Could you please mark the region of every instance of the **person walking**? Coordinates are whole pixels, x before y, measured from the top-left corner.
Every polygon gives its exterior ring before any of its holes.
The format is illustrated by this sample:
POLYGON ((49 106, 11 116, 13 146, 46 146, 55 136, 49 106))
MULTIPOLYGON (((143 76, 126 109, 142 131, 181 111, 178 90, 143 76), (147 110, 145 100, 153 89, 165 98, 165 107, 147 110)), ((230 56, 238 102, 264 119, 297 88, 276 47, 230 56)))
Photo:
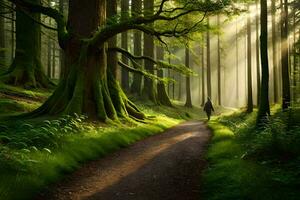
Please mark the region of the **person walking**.
POLYGON ((210 116, 211 118, 212 111, 215 112, 210 98, 208 96, 207 101, 204 106, 204 111, 206 112, 208 119, 209 122, 210 120, 210 116))

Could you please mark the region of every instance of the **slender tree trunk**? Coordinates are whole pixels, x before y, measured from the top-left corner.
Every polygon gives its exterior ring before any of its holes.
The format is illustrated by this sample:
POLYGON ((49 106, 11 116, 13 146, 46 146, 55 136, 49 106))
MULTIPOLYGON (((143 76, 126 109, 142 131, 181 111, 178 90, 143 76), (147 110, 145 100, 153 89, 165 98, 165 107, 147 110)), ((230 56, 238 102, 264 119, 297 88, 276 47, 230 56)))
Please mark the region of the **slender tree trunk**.
MULTIPOLYGON (((64 51, 61 49, 59 49, 59 53, 60 67, 60 72, 59 74, 60 78, 64 76, 65 76, 65 71, 64 73, 65 69, 64 56, 64 51)), ((65 17, 65 0, 59 0, 59 9, 60 13, 62 13, 65 17)))
MULTIPOLYGON (((144 84, 143 95, 150 100, 155 103, 157 103, 157 97, 155 83, 154 81, 150 79, 145 77, 144 80, 144 84)), ((146 34, 144 34, 144 55, 147 56, 154 58, 154 41, 153 36, 146 34)), ((149 13, 153 13, 154 11, 154 0, 150 0, 148 1, 144 1, 144 9, 148 11, 149 13)), ((154 74, 154 67, 153 63, 147 60, 144 61, 145 67, 145 68, 149 73, 154 74)), ((153 25, 154 24, 150 25, 153 26, 153 25)))
POLYGON ((52 53, 52 50, 51 52, 52 47, 52 43, 50 38, 48 35, 47 41, 48 39, 47 46, 47 75, 50 79, 52 77, 51 68, 52 64, 51 66, 52 59, 52 55, 51 57, 52 53))
MULTIPOLYGON (((222 101, 221 94, 222 96, 221 85, 221 52, 220 37, 220 33, 218 33, 217 38, 217 43, 218 59, 218 101, 219 105, 222 105, 222 101)), ((220 16, 218 13, 217 18, 217 25, 219 29, 221 28, 220 25, 220 16)))
MULTIPOLYGON (((247 20, 247 83, 248 81, 247 86, 248 93, 247 102, 247 112, 249 113, 253 112, 253 102, 252 85, 252 57, 251 53, 252 49, 251 36, 251 19, 249 14, 248 13, 247 20)), ((249 7, 248 5, 248 9, 249 11, 249 7)))
POLYGON ((239 37, 238 29, 238 25, 236 22, 236 104, 238 108, 239 106, 239 43, 238 45, 239 39, 238 41, 239 37))
POLYGON ((282 47, 281 51, 282 69, 282 107, 285 111, 290 105, 290 85, 289 62, 289 58, 288 31, 288 1, 284 0, 283 6, 282 5, 283 9, 281 11, 281 27, 282 47))
MULTIPOLYGON (((5 65, 6 61, 5 39, 5 21, 4 17, 0 17, 0 73, 1 73, 6 69, 5 65)), ((5 9, 3 6, 0 6, 0 13, 5 13, 6 10, 5 9)), ((4 2, 4 0, 1 0, 0 3, 3 4, 4 2)))
MULTIPOLYGON (((121 84, 123 88, 125 91, 129 91, 129 74, 128 70, 124 69, 122 69, 121 72, 121 84)), ((121 0, 121 16, 123 20, 126 20, 129 16, 129 0, 121 0)), ((123 32, 121 35, 121 45, 123 49, 128 50, 128 32, 123 32)), ((122 62, 126 64, 128 64, 128 60, 126 56, 122 55, 122 62)))
MULTIPOLYGON (((131 92, 134 94, 141 95, 142 91, 142 76, 138 74, 133 74, 133 81, 131 87, 131 92)), ((137 56, 141 56, 142 54, 142 32, 138 31, 134 31, 134 54, 137 56)), ((140 12, 142 9, 142 1, 138 0, 132 0, 132 16, 134 17, 138 16, 140 12)), ((139 65, 142 66, 142 62, 138 62, 139 65)))
MULTIPOLYGON (((188 74, 186 77, 186 101, 185 106, 190 108, 194 106, 192 106, 191 89, 191 82, 190 77, 188 74)), ((190 68, 190 52, 189 47, 186 47, 185 50, 185 63, 186 67, 190 68)))
MULTIPOLYGON (((170 100, 166 90, 166 86, 163 82, 159 82, 157 85, 157 99, 160 104, 167 106, 172 106, 172 104, 170 100)), ((162 47, 158 46, 157 45, 156 50, 157 60, 159 60, 163 61, 164 59, 164 49, 162 47)), ((164 77, 162 68, 159 70, 158 71, 158 77, 162 78, 164 77)))
MULTIPOLYGON (((259 21, 260 16, 258 13, 255 20, 256 22, 256 68, 257 74, 256 72, 257 82, 257 107, 258 107, 260 103, 260 99, 261 81, 261 75, 260 68, 261 70, 260 61, 260 46, 259 29, 259 21)), ((256 10, 258 10, 259 4, 259 0, 256 0, 256 10)))
MULTIPOLYGON (((201 77, 202 81, 202 99, 201 106, 204 106, 205 102, 205 74, 204 59, 204 47, 203 44, 201 48, 202 52, 201 57, 202 57, 201 61, 202 63, 200 64, 202 64, 201 68, 202 72, 201 75, 202 73, 202 79, 201 77)), ((203 39, 204 41, 204 38, 203 39)))
POLYGON ((274 87, 274 102, 277 103, 278 101, 278 71, 277 60, 278 60, 276 44, 277 40, 276 27, 276 9, 277 11, 276 5, 276 1, 271 1, 272 20, 272 42, 273 60, 273 71, 274 83, 273 81, 274 87))
MULTIPOLYGON (((25 87, 33 88, 40 87, 47 88, 51 86, 52 84, 46 76, 43 71, 40 58, 41 47, 40 42, 40 26, 31 19, 33 18, 38 21, 40 20, 40 14, 30 14, 30 17, 18 8, 16 10, 16 44, 15 57, 12 64, 6 73, 0 77, 3 81, 9 84, 18 85, 25 87)), ((41 0, 30 0, 34 3, 39 4, 41 0)))
MULTIPOLYGON (((210 46, 210 32, 211 31, 207 30, 207 93, 208 97, 212 98, 211 95, 212 95, 211 84, 211 62, 210 58, 211 60, 210 51, 211 51, 210 46)), ((210 26, 210 22, 208 17, 207 20, 208 27, 210 26)))
MULTIPOLYGON (((11 20, 12 18, 11 23, 11 60, 13 60, 15 55, 15 23, 16 13, 14 10, 11 14, 11 20)), ((11 4, 12 8, 15 8, 15 6, 13 3, 11 4)))
POLYGON ((261 65, 262 69, 261 96, 259 109, 257 121, 259 126, 261 126, 263 122, 264 122, 268 114, 269 115, 270 115, 269 96, 269 73, 268 52, 268 13, 267 0, 261 0, 261 40, 260 44, 261 50, 261 65))

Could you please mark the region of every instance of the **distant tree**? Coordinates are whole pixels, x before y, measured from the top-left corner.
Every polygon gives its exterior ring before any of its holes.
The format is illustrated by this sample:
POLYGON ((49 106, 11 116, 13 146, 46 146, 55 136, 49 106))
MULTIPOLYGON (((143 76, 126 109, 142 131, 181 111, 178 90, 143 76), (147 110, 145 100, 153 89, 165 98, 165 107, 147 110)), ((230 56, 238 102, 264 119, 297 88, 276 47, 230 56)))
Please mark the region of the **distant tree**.
MULTIPOLYGON (((207 42, 206 46, 207 50, 207 93, 208 97, 212 98, 211 95, 212 95, 211 82, 211 55, 210 50, 211 52, 210 45, 210 33, 209 29, 207 31, 207 42)), ((208 16, 207 21, 208 28, 209 27, 210 25, 210 21, 208 16)))
POLYGON ((278 61, 277 48, 277 43, 276 22, 276 12, 277 10, 276 5, 276 1, 274 0, 275 1, 271 1, 272 22, 272 44, 273 62, 273 76, 274 82, 273 80, 274 86, 274 102, 277 103, 278 101, 278 64, 277 59, 278 61))
POLYGON ((289 56, 288 31, 289 22, 288 17, 288 1, 286 0, 281 0, 282 9, 281 10, 281 35, 282 45, 281 49, 282 75, 282 109, 287 109, 290 105, 291 96, 290 91, 290 84, 289 63, 289 56))
MULTIPOLYGON (((143 32, 135 30, 137 31, 134 31, 134 54, 137 56, 141 56, 142 54, 142 33, 143 32)), ((133 74, 133 81, 131 85, 131 92, 138 95, 141 95, 142 85, 142 76, 139 74, 135 74, 137 73, 133 74)), ((132 0, 132 16, 134 17, 139 16, 142 9, 142 1, 140 0, 132 0)), ((137 61, 140 66, 142 66, 142 62, 141 61, 137 61)))
MULTIPOLYGON (((222 101, 221 94, 222 96, 221 85, 221 51, 220 38, 220 34, 218 31, 217 38, 217 45, 218 57, 217 61, 218 59, 218 104, 221 105, 222 105, 222 101)), ((217 25, 220 30, 220 14, 218 14, 217 17, 217 25)))
MULTIPOLYGON (((247 112, 249 113, 253 112, 253 102, 252 85, 252 56, 251 52, 252 50, 251 27, 251 17, 248 13, 247 20, 247 91, 247 112)), ((248 11, 249 9, 249 3, 248 5, 248 11)))
MULTIPOLYGON (((42 67, 40 57, 41 52, 40 37, 40 25, 37 23, 40 23, 40 14, 36 13, 31 13, 25 10, 21 7, 16 7, 16 43, 15 56, 13 61, 7 72, 6 72, 0 76, 1 80, 7 83, 20 86, 34 88, 40 87, 45 88, 52 86, 52 84, 44 73, 42 67)), ((31 0, 28 2, 36 4, 40 4, 40 0, 31 0)))
MULTIPOLYGON (((191 89, 191 82, 190 77, 188 74, 186 77, 186 101, 185 106, 190 108, 194 106, 192 106, 191 89)), ((190 68, 190 51, 189 47, 186 47, 185 50, 185 63, 186 67, 190 68)))
MULTIPOLYGON (((202 51, 201 58, 202 58, 201 61, 201 73, 202 79, 201 77, 202 83, 202 97, 201 106, 204 106, 205 102, 205 73, 204 58, 204 44, 202 44, 201 47, 201 53, 202 51)), ((203 40, 204 42, 204 38, 203 36, 203 40)))
POLYGON ((238 44, 239 40, 238 25, 236 21, 236 29, 235 40, 236 48, 235 46, 236 54, 236 104, 238 108, 239 105, 239 42, 238 44))
MULTIPOLYGON (((172 104, 166 90, 166 86, 164 82, 160 81, 159 81, 157 85, 157 99, 158 103, 163 105, 171 107, 172 105, 172 104)), ((158 46, 157 45, 156 50, 157 60, 162 61, 164 60, 164 49, 162 47, 158 46)), ((163 69, 158 69, 157 74, 159 78, 164 78, 164 74, 163 69)))
MULTIPOLYGON (((261 75, 260 71, 261 67, 260 62, 260 47, 259 30, 259 21, 260 16, 261 15, 257 14, 255 19, 256 25, 256 58, 256 72, 257 82, 256 80, 257 86, 257 106, 259 106, 260 100, 261 81, 261 75)), ((259 8, 259 0, 256 0, 255 2, 256 6, 256 10, 260 9, 259 8)))
POLYGON ((260 43, 261 53, 261 63, 262 73, 261 92, 261 96, 258 114, 257 121, 258 125, 262 125, 262 121, 263 123, 267 116, 268 115, 270 115, 269 96, 269 71, 268 50, 268 13, 267 0, 261 0, 261 39, 260 43))

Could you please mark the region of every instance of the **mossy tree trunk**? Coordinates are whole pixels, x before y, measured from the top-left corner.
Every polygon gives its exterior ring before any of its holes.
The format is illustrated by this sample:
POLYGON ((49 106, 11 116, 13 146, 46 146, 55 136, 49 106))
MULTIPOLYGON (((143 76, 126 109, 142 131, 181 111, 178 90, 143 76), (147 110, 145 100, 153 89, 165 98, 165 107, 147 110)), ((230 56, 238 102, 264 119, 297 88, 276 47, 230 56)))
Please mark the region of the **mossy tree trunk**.
MULTIPOLYGON (((66 74, 61 80, 57 88, 51 97, 38 109, 29 115, 30 116, 68 114, 72 115, 74 113, 87 115, 91 119, 95 119, 103 121, 112 120, 117 120, 119 116, 127 116, 142 120, 145 117, 136 107, 133 103, 128 100, 115 79, 114 72, 114 65, 107 67, 107 43, 105 42, 96 45, 83 39, 88 38, 97 30, 99 26, 106 24, 106 5, 105 0, 90 0, 88 4, 80 0, 72 0, 69 4, 69 10, 68 29, 73 31, 65 43, 64 50, 65 58, 66 74)), ((111 57, 108 59, 115 59, 115 57, 111 57)))
MULTIPOLYGON (((24 11, 17 8, 16 13, 16 43, 15 56, 13 61, 7 72, 0 77, 0 79, 9 84, 17 85, 25 87, 34 88, 38 87, 47 88, 53 85, 46 76, 43 71, 42 68, 40 57, 41 50, 40 25, 34 21, 40 22, 40 14, 32 14, 24 11)), ((38 4, 40 3, 40 0, 31 0, 31 2, 38 4)))
MULTIPOLYGON (((160 81, 157 85, 157 99, 158 103, 159 103, 163 105, 171 107, 172 105, 172 104, 166 90, 166 86, 165 83, 161 82, 160 81)), ((159 60, 163 61, 164 59, 164 49, 161 47, 157 46, 156 48, 157 60, 159 60)), ((161 69, 159 69, 157 73, 158 77, 162 78, 164 77, 163 70, 161 69)))
MULTIPOLYGON (((157 103, 157 97, 155 83, 154 81, 150 79, 145 77, 144 80, 143 97, 144 97, 150 100, 155 103, 157 103)), ((154 58, 154 41, 153 36, 146 34, 144 34, 144 56, 148 56, 152 58, 154 58)), ((153 13, 154 11, 154 0, 147 0, 149 1, 144 1, 144 9, 148 11, 146 12, 153 13)), ((146 60, 144 62, 145 70, 152 74, 154 74, 154 66, 153 62, 146 60)), ((152 23, 151 26, 153 26, 152 23)))
MULTIPOLYGON (((191 82, 190 77, 188 74, 186 77, 186 101, 185 105, 186 107, 191 108, 192 106, 191 89, 191 82)), ((190 52, 189 47, 186 47, 185 50, 185 63, 186 67, 190 68, 190 52)))
MULTIPOLYGON (((131 93, 139 95, 141 95, 142 85, 142 76, 139 74, 133 74, 133 81, 131 85, 131 93)), ((142 52, 142 32, 138 31, 134 31, 134 54, 137 56, 141 56, 142 52)), ((142 1, 138 0, 132 0, 132 16, 138 16, 139 13, 142 9, 142 1)), ((142 67, 142 62, 138 62, 142 67)))

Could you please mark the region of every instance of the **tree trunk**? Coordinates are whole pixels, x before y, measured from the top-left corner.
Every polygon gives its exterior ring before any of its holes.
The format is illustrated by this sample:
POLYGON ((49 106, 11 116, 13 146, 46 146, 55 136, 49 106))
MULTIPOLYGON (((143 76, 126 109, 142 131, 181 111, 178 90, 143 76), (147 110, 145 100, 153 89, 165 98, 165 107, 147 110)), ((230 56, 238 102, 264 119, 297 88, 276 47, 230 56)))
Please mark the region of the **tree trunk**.
MULTIPOLYGON (((144 84, 143 95, 150 100, 155 103, 157 103, 156 94, 156 90, 155 83, 154 81, 150 79, 145 77, 144 80, 144 84)), ((148 56, 152 58, 154 58, 154 41, 153 36, 146 34, 144 34, 144 56, 148 56)), ((144 1, 144 8, 149 14, 154 12, 154 1, 152 0, 148 0, 150 1, 144 1)), ((152 74, 154 74, 154 69, 153 62, 146 60, 144 61, 145 69, 145 70, 152 74)))
MULTIPOLYGON (((129 91, 129 74, 128 70, 122 68, 121 71, 121 84, 123 88, 125 91, 129 91)), ((121 0, 121 16, 122 20, 126 20, 129 16, 129 0, 121 0)), ((128 32, 123 32, 121 35, 121 47, 126 50, 128 50, 128 32)), ((126 56, 122 55, 122 62, 126 64, 128 64, 128 60, 126 56)))
MULTIPOLYGON (((220 37, 220 33, 218 33, 217 38, 217 43, 218 59, 218 104, 221 105, 222 105, 221 92, 221 54, 220 37)), ((220 30, 220 16, 218 13, 217 18, 217 25, 220 30)))
POLYGON ((261 96, 259 109, 257 121, 258 125, 262 125, 263 122, 265 122, 267 115, 270 115, 269 96, 269 73, 268 52, 268 15, 267 0, 261 0, 261 40, 260 44, 261 50, 261 63, 262 73, 261 92, 261 96))
POLYGON ((55 79, 56 77, 56 46, 54 41, 52 41, 52 78, 55 79))
POLYGON ((134 118, 142 119, 145 117, 136 107, 132 102, 130 102, 115 80, 111 71, 111 67, 107 68, 107 45, 105 42, 96 46, 83 40, 90 37, 100 26, 106 24, 106 7, 105 0, 91 0, 87 3, 81 0, 72 0, 69 4, 69 8, 68 29, 72 30, 71 37, 64 43, 66 44, 64 48, 66 68, 66 77, 62 77, 60 83, 55 91, 49 99, 37 110, 30 114, 30 116, 67 114, 72 115, 76 113, 80 115, 85 115, 92 119, 96 119, 104 121, 111 120, 117 120, 118 116, 129 116, 134 118))
MULTIPOLYGON (((261 82, 261 78, 260 67, 261 69, 260 62, 260 47, 259 30, 259 14, 257 14, 256 18, 255 22, 256 20, 256 68, 257 74, 256 72, 257 80, 257 107, 259 106, 260 102, 260 98, 261 82)), ((260 9, 259 8, 259 0, 256 0, 256 10, 260 9)))
MULTIPOLYGON (((0 73, 1 73, 6 70, 5 64, 6 62, 6 58, 5 41, 5 19, 4 17, 0 17, 0 73)), ((5 8, 2 6, 0 6, 0 13, 5 13, 5 8)), ((4 3, 3 0, 0 1, 1 5, 4 3)))
POLYGON ((236 21, 236 33, 235 37, 236 41, 235 40, 236 44, 236 104, 238 108, 239 106, 239 48, 238 41, 239 43, 238 38, 239 40, 238 25, 236 21))
POLYGON ((272 20, 272 43, 273 61, 273 72, 274 82, 273 80, 274 88, 274 102, 277 103, 278 103, 278 69, 277 62, 278 58, 276 44, 277 40, 276 27, 276 12, 277 8, 276 7, 276 3, 275 1, 271 1, 272 20))
MULTIPOLYGON (((46 88, 53 86, 49 80, 44 73, 42 69, 40 57, 41 48, 40 41, 40 27, 31 17, 40 22, 40 14, 30 14, 30 17, 17 8, 16 11, 16 44, 15 57, 10 67, 6 73, 0 77, 3 81, 9 84, 17 85, 22 86, 26 88, 35 88, 39 87, 46 88)), ((30 0, 34 3, 39 4, 41 0, 30 0)))
MULTIPOLYGON (((190 81, 191 83, 190 77, 188 74, 186 77, 186 101, 185 106, 190 108, 194 107, 192 106, 191 89, 191 85, 190 81)), ((185 50, 185 64, 187 68, 190 68, 190 52, 189 47, 186 47, 185 50)))
MULTIPOLYGON (((205 74, 204 59, 204 47, 202 43, 201 49, 202 53, 201 55, 202 59, 201 58, 202 62, 201 60, 202 67, 201 65, 202 75, 202 79, 201 77, 202 81, 202 99, 201 106, 204 106, 205 102, 205 74)), ((204 38, 203 39, 204 41, 204 38)))
MULTIPOLYGON (((251 19, 249 14, 248 13, 247 20, 247 83, 248 81, 247 86, 248 93, 247 102, 247 112, 249 113, 253 112, 253 102, 252 85, 252 57, 251 52, 252 48, 251 34, 251 19)), ((249 7, 248 5, 248 9, 249 11, 249 7)))
MULTIPOLYGON (((134 31, 134 54, 137 56, 141 56, 142 54, 142 32, 138 31, 134 31)), ((139 74, 133 74, 133 81, 131 87, 131 92, 134 94, 141 95, 142 85, 142 76, 139 74)), ((132 0, 132 15, 133 17, 138 16, 138 14, 142 9, 142 2, 139 0, 132 0)), ((138 61, 138 65, 139 63, 141 67, 142 66, 142 62, 138 61)))
MULTIPOLYGON (((64 73, 65 68, 64 57, 64 51, 61 49, 59 49, 59 53, 60 65, 60 78, 64 76, 65 76, 65 71, 64 73)), ((60 13, 62 13, 65 17, 65 0, 59 0, 59 9, 60 13)))
MULTIPOLYGON (((282 47, 281 51, 282 69, 282 109, 287 109, 290 105, 290 85, 289 62, 289 58, 288 31, 288 1, 284 0, 283 8, 281 11, 281 27, 282 47)), ((281 1, 283 4, 282 0, 281 1)))
MULTIPOLYGON (((166 106, 172 107, 172 104, 166 90, 166 86, 163 82, 159 82, 157 85, 157 99, 158 103, 159 103, 166 106)), ((157 46, 156 48, 157 60, 159 60, 163 61, 164 59, 164 49, 161 47, 157 46)), ((164 77, 162 68, 159 70, 158 71, 158 77, 162 78, 164 77)))
MULTIPOLYGON (((211 31, 207 30, 207 93, 208 97, 212 98, 211 85, 211 62, 210 58, 211 60, 210 51, 211 51, 210 46, 210 32, 211 31)), ((207 19, 208 28, 210 25, 209 16, 207 19)))

